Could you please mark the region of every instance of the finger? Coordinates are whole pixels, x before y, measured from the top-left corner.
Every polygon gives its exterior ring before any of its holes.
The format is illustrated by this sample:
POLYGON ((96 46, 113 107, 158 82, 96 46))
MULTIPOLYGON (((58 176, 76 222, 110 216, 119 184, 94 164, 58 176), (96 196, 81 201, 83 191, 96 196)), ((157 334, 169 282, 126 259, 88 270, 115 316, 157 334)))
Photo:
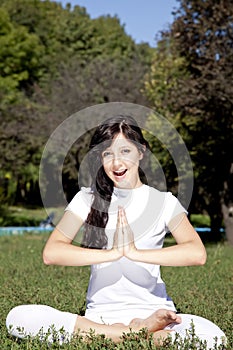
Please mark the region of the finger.
POLYGON ((118 207, 117 223, 116 227, 118 228, 116 229, 119 229, 121 225, 121 207, 118 207))
POLYGON ((123 245, 123 234, 122 217, 122 207, 119 206, 118 209, 118 214, 117 229, 117 233, 118 247, 120 247, 120 249, 123 245))
POLYGON ((122 207, 119 206, 118 208, 117 223, 117 231, 119 236, 122 235, 123 235, 123 231, 122 218, 122 207))
POLYGON ((120 232, 122 229, 121 230, 121 225, 120 212, 118 208, 117 219, 116 228, 113 239, 113 243, 114 247, 118 247, 119 239, 120 232))
POLYGON ((128 222, 125 210, 123 209, 125 208, 121 208, 121 221, 123 226, 127 226, 128 224, 128 222))
POLYGON ((122 208, 121 214, 121 218, 123 227, 124 241, 125 244, 129 244, 133 242, 134 242, 134 238, 133 231, 131 229, 130 225, 129 225, 125 210, 122 208))

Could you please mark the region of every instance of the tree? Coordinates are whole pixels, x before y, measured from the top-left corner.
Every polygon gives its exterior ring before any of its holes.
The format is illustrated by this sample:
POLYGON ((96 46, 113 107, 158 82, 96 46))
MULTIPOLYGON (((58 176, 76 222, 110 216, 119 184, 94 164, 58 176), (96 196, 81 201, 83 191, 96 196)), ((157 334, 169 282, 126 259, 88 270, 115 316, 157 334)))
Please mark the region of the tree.
MULTIPOLYGON (((140 90, 144 73, 148 69, 152 50, 148 45, 136 45, 132 38, 126 34, 124 28, 117 17, 103 16, 98 19, 92 20, 83 7, 77 6, 72 7, 68 4, 63 8, 61 4, 47 0, 2 0, 0 7, 0 127, 0 146, 2 151, 0 155, 0 179, 10 175, 11 183, 15 183, 18 189, 16 201, 31 202, 30 191, 36 189, 37 195, 38 169, 42 149, 50 134, 65 118, 83 108, 95 104, 111 101, 127 101, 139 103, 146 103, 146 98, 142 96, 140 90)), ((66 163, 65 172, 67 183, 73 181, 73 176, 71 164, 74 158, 70 157, 66 163)))
MULTIPOLYGON (((130 59, 131 58, 113 59, 109 57, 98 57, 84 66, 74 60, 69 62, 69 67, 65 64, 61 65, 59 72, 59 76, 56 80, 52 81, 49 90, 51 91, 49 95, 41 93, 37 95, 37 103, 42 104, 47 107, 45 113, 50 116, 50 121, 54 126, 58 126, 65 118, 87 107, 98 104, 110 102, 130 102, 138 104, 146 105, 148 102, 141 92, 144 76, 148 68, 141 60, 140 56, 130 59)), ((72 198, 75 192, 78 188, 78 170, 84 155, 87 153, 90 141, 90 136, 88 132, 82 138, 75 143, 66 158, 63 170, 63 182, 68 198, 72 198)), ((52 170, 53 165, 51 161, 50 166, 52 170)), ((53 183, 57 180, 53 179, 53 183)))
MULTIPOLYGON (((24 26, 13 24, 10 19, 8 12, 4 9, 0 7, 0 119, 1 117, 0 130, 1 163, 0 167, 1 179, 9 179, 18 186, 24 177, 24 184, 29 183, 34 183, 35 173, 33 170, 34 161, 36 157, 35 152, 38 152, 36 139, 32 126, 32 118, 28 111, 31 104, 27 96, 32 88, 34 83, 40 80, 42 73, 42 68, 40 59, 44 52, 43 47, 35 34, 29 33, 24 26), (24 112, 27 111, 27 115, 21 111, 24 104, 24 112), (31 173, 31 180, 28 179, 31 173), (27 173, 27 177, 23 176, 27 173), (31 161, 31 166, 28 165, 31 161), (18 113, 15 112, 17 108, 18 113)), ((8 195, 9 190, 5 187, 5 194, 4 199, 12 200, 8 195)), ((11 197, 14 195, 11 190, 11 197)))
POLYGON ((38 37, 36 35, 28 33, 25 27, 18 25, 13 25, 7 13, 4 9, 0 8, 0 86, 1 108, 4 108, 4 106, 16 102, 22 95, 19 91, 25 90, 33 82, 38 81, 41 75, 41 68, 40 58, 43 54, 43 48, 40 44, 38 37))
POLYGON ((175 13, 174 21, 169 32, 163 34, 163 42, 169 47, 169 53, 173 58, 183 61, 184 76, 171 74, 169 86, 165 88, 162 98, 163 103, 175 117, 175 121, 181 128, 195 164, 195 180, 200 209, 207 211, 211 219, 212 238, 217 240, 221 238, 220 228, 224 217, 226 234, 229 241, 233 242, 233 220, 231 216, 232 200, 232 177, 231 172, 233 160, 232 155, 232 133, 233 121, 232 114, 233 92, 232 82, 233 78, 232 64, 233 52, 233 9, 229 0, 210 1, 196 0, 180 0, 180 7, 175 13))

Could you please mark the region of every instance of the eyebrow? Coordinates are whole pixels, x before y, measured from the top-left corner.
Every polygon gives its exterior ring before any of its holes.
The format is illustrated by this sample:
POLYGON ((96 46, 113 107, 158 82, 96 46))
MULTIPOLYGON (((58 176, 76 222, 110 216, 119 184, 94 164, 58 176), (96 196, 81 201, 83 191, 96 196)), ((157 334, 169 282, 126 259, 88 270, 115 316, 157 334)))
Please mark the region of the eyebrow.
MULTIPOLYGON (((126 148, 130 148, 133 146, 129 145, 126 145, 118 147, 121 149, 126 148)), ((103 152, 112 150, 110 145, 109 147, 108 147, 101 152, 103 152)))

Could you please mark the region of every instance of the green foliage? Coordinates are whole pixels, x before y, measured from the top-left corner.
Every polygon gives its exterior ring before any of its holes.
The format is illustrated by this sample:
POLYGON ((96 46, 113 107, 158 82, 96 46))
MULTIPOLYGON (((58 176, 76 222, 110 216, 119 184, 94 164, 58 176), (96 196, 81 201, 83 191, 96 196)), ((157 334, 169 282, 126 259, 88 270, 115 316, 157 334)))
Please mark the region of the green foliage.
POLYGON ((175 13, 175 17, 170 31, 164 33, 155 53, 155 58, 145 84, 145 92, 155 108, 164 115, 171 120, 184 139, 193 161, 195 174, 195 192, 193 197, 191 210, 197 212, 207 211, 211 219, 212 235, 214 239, 220 238, 219 226, 221 226, 223 217, 228 238, 232 242, 233 220, 229 218, 229 210, 232 200, 232 127, 233 123, 232 106, 232 98, 233 94, 232 85, 232 18, 233 14, 231 1, 210 1, 182 0, 179 7, 175 13))
MULTIPOLYGON (((3 0, 0 5, 0 135, 0 147, 2 151, 0 157, 0 186, 4 181, 6 173, 11 172, 11 188, 16 187, 16 191, 10 196, 4 197, 7 203, 17 203, 39 204, 40 198, 38 191, 38 168, 43 148, 49 136, 60 123, 69 115, 93 104, 115 101, 124 101, 145 104, 147 100, 142 95, 141 91, 143 77, 150 64, 152 49, 147 45, 136 45, 132 38, 125 33, 125 29, 117 17, 105 16, 92 20, 84 7, 67 5, 64 7, 55 1, 29 0, 3 0)), ((66 164, 65 174, 66 188, 72 187, 75 179, 71 176, 73 164, 66 164), (72 184, 68 185, 70 180, 72 184)), ((0 195, 6 189, 0 188, 0 195)))
MULTIPOLYGON (((1 332, 0 345, 1 349, 24 350, 67 349, 71 350, 126 349, 138 350, 145 349, 164 349, 177 350, 180 344, 180 349, 196 349, 196 338, 194 334, 191 340, 179 341, 176 345, 171 345, 170 341, 166 341, 164 346, 156 347, 151 339, 143 329, 139 334, 131 333, 123 335, 121 343, 115 344, 101 335, 97 336, 91 331, 88 342, 83 342, 82 336, 75 337, 70 343, 61 345, 57 343, 52 344, 42 343, 37 339, 30 339, 21 341, 7 335, 5 324, 6 315, 12 307, 20 304, 35 303, 46 304, 64 311, 68 311, 83 315, 85 310, 85 299, 89 276, 89 267, 72 267, 44 266, 41 259, 41 252, 48 236, 47 234, 38 235, 28 234, 23 236, 7 237, 0 237, 0 326, 1 332)), ((228 350, 232 349, 233 345, 232 328, 232 269, 233 257, 232 248, 227 245, 220 244, 207 246, 208 258, 207 264, 202 267, 163 267, 162 275, 167 285, 168 294, 173 297, 179 312, 196 314, 207 318, 216 323, 226 334, 228 338, 228 350)), ((201 349, 208 349, 203 345, 201 349)))
POLYGON ((40 222, 44 219, 46 215, 44 210, 38 211, 38 210, 18 208, 16 207, 3 207, 5 206, 1 207, 0 226, 31 226, 39 226, 40 222))
POLYGON ((0 222, 0 226, 4 227, 7 226, 21 226, 25 227, 30 226, 39 226, 40 222, 46 219, 47 215, 53 213, 54 215, 54 220, 57 222, 61 216, 65 208, 47 208, 47 213, 43 207, 39 208, 35 206, 25 207, 5 206, 1 206, 0 222))
POLYGON ((178 55, 173 49, 173 45, 171 39, 164 38, 158 43, 157 47, 154 52, 152 62, 149 73, 146 76, 144 87, 144 91, 156 111, 157 112, 168 117, 174 121, 174 115, 172 106, 167 99, 167 95, 168 91, 177 89, 179 79, 188 76, 187 64, 185 58, 178 55))
POLYGON ((105 16, 92 20, 84 8, 77 5, 72 8, 68 5, 64 8, 59 3, 55 2, 35 0, 9 0, 2 5, 6 9, 13 24, 22 26, 31 34, 35 34, 43 46, 45 54, 41 56, 41 61, 48 70, 54 69, 59 62, 64 62, 74 56, 84 64, 87 59, 89 61, 97 56, 126 57, 132 56, 137 49, 137 47, 132 39, 126 35, 124 28, 117 17, 105 16))
POLYGON ((39 39, 36 35, 28 33, 27 29, 20 25, 14 25, 11 21, 8 13, 5 9, 0 7, 0 85, 1 109, 5 107, 9 104, 14 103, 21 97, 20 89, 25 88, 31 81, 38 81, 41 75, 41 67, 40 58, 43 54, 43 48, 39 41, 39 39))
MULTIPOLYGON (((18 207, 12 206, 4 207, 4 205, 1 209, 0 226, 37 226, 41 221, 45 219, 46 213, 43 207, 40 208, 36 207, 18 207)), ((190 219, 193 226, 198 227, 210 227, 210 219, 207 215, 197 214, 191 214, 190 219)), ((58 216, 60 216, 64 209, 62 208, 52 208, 52 207, 47 210, 51 213, 52 212, 58 216)))
POLYGON ((205 215, 197 214, 191 214, 190 216, 190 220, 193 226, 196 227, 210 227, 210 220, 209 216, 205 215))
POLYGON ((102 16, 94 20, 93 23, 95 30, 95 35, 94 39, 93 46, 95 52, 95 56, 98 55, 106 55, 110 56, 114 59, 116 57, 131 57, 135 52, 136 47, 134 41, 128 36, 126 36, 124 28, 120 23, 119 19, 115 16, 116 17, 106 16, 102 16))

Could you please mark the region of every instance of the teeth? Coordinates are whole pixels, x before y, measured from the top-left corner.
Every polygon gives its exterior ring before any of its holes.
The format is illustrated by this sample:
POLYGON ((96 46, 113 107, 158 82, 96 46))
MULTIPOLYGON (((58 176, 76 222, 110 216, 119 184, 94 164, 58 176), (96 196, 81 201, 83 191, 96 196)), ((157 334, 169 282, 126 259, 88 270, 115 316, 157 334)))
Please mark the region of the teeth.
POLYGON ((114 174, 118 176, 121 176, 125 174, 126 170, 121 170, 123 171, 114 171, 114 174))

